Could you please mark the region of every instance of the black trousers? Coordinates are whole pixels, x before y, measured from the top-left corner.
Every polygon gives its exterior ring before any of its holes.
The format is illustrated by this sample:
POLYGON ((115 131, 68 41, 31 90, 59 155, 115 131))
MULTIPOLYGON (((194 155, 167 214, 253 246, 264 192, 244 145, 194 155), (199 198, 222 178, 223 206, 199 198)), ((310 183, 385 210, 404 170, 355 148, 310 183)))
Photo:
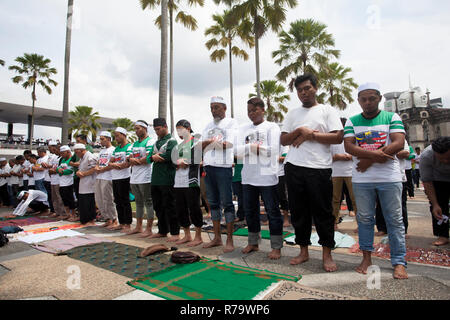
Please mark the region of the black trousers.
MULTIPOLYGON (((433 181, 433 183, 438 203, 442 210, 443 215, 449 216, 449 210, 450 188, 450 182, 433 181)), ((449 225, 450 221, 437 225, 438 221, 432 214, 433 235, 439 237, 449 238, 449 225)), ((430 202, 430 211, 431 213, 432 207, 430 202)))
POLYGON ((413 178, 412 169, 408 169, 410 170, 405 170, 405 172, 407 180, 406 184, 407 186, 407 192, 409 197, 414 197, 414 189, 413 178))
POLYGON ((48 200, 51 212, 55 212, 53 207, 51 193, 51 182, 47 181, 44 181, 44 185, 46 190, 47 190, 48 200))
POLYGON ((29 208, 36 212, 40 212, 48 209, 49 207, 43 203, 35 200, 29 204, 29 208))
MULTIPOLYGON (((384 217, 382 211, 380 202, 378 197, 377 195, 376 206, 376 221, 377 231, 387 233, 387 228, 384 217)), ((402 197, 402 213, 403 221, 405 229, 405 234, 407 234, 408 228, 408 224, 407 203, 407 182, 403 182, 402 197)))
POLYGON ((343 199, 344 201, 344 195, 346 202, 348 211, 354 211, 353 203, 352 202, 347 185, 344 180, 343 185, 341 199, 341 203, 343 199))
POLYGON ((203 217, 202 212, 200 206, 200 187, 190 187, 188 188, 174 188, 175 203, 178 220, 180 226, 184 228, 188 228, 192 223, 196 227, 202 227, 203 223, 203 217))
POLYGON ((277 189, 278 201, 280 205, 280 209, 285 211, 289 210, 289 205, 287 195, 286 184, 286 180, 285 176, 279 176, 279 182, 277 186, 277 189))
POLYGON ((17 184, 12 184, 11 186, 13 197, 13 206, 16 207, 20 201, 17 198, 18 195, 20 191, 19 189, 19 185, 17 184))
POLYGON ((319 237, 319 244, 325 247, 331 248, 335 248, 334 233, 334 227, 335 219, 332 208, 332 190, 331 169, 314 169, 296 166, 290 163, 285 164, 285 174, 288 191, 289 206, 291 215, 291 221, 294 228, 296 237, 295 242, 301 246, 307 246, 311 244, 310 240, 313 220, 319 237))
POLYGON ((68 186, 62 187, 60 185, 59 191, 65 207, 69 207, 71 210, 76 208, 74 196, 74 192, 73 185, 68 186))
POLYGON ((7 188, 7 184, 4 184, 4 185, 0 187, 0 197, 1 203, 5 206, 10 206, 10 200, 7 188))
POLYGON ((243 190, 242 183, 241 181, 237 181, 232 183, 233 193, 237 196, 238 208, 236 215, 240 220, 244 220, 245 218, 244 206, 243 199, 243 190))
POLYGON ((119 223, 122 225, 132 225, 132 211, 129 197, 130 189, 130 178, 125 179, 113 180, 113 189, 114 201, 116 205, 116 208, 118 216, 119 223))
POLYGON ((89 194, 79 194, 78 202, 78 206, 80 215, 80 224, 84 224, 93 220, 95 220, 96 216, 95 199, 95 195, 96 194, 93 193, 89 194))
POLYGON ((151 185, 151 191, 153 202, 154 209, 156 213, 158 220, 158 233, 162 235, 166 235, 170 232, 171 235, 179 235, 180 227, 178 221, 175 207, 174 194, 174 190, 173 186, 157 186, 151 185))

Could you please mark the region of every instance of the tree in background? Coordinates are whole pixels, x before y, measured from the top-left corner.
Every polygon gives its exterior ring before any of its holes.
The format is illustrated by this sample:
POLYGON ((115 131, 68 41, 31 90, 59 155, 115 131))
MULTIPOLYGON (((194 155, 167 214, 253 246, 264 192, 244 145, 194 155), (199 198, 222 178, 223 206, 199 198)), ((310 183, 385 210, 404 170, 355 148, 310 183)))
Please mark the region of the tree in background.
POLYGON ((259 98, 261 97, 260 86, 260 68, 259 45, 260 40, 266 32, 270 29, 274 32, 279 32, 286 18, 287 7, 292 9, 297 6, 297 0, 213 0, 217 4, 224 3, 232 8, 227 20, 227 24, 238 25, 240 20, 247 19, 252 20, 253 26, 253 35, 255 39, 255 54, 256 72, 257 94, 259 98))
MULTIPOLYGON (((128 118, 119 118, 113 121, 114 128, 118 127, 122 127, 128 131, 128 135, 127 136, 128 142, 134 143, 137 139, 134 128, 134 122, 128 118)), ((113 145, 116 146, 116 142, 113 138, 113 145)), ((110 130, 109 130, 113 135, 114 129, 110 130)))
MULTIPOLYGON (((180 7, 181 0, 168 0, 167 3, 169 35, 169 105, 171 121, 171 127, 170 129, 173 134, 174 130, 173 98, 173 49, 173 27, 174 21, 180 23, 185 27, 193 31, 197 30, 198 26, 195 18, 184 11, 180 7), (174 20, 174 14, 176 15, 174 20)), ((155 9, 159 5, 161 5, 161 0, 140 0, 141 6, 144 11, 146 8, 155 9)), ((191 7, 197 5, 204 7, 204 0, 186 0, 187 4, 191 7)), ((162 31, 162 14, 156 19, 155 23, 162 31)))
POLYGON ((50 78, 51 76, 56 74, 57 70, 50 66, 51 60, 46 58, 42 55, 25 53, 24 56, 18 57, 14 60, 18 63, 8 68, 20 74, 12 78, 12 81, 17 84, 21 84, 23 88, 27 89, 31 87, 32 89, 32 105, 31 124, 29 130, 30 134, 29 136, 30 150, 32 147, 33 136, 34 128, 34 121, 35 103, 37 99, 36 94, 36 85, 41 86, 49 95, 53 93, 50 85, 57 86, 57 82, 50 78))
POLYGON ((93 113, 93 108, 88 106, 76 106, 74 111, 69 111, 69 118, 68 122, 70 126, 69 128, 70 132, 74 134, 74 136, 81 134, 88 136, 91 134, 92 141, 96 141, 97 131, 101 128, 101 124, 97 122, 100 118, 98 111, 93 113))
POLYGON ((319 79, 320 71, 329 63, 331 58, 339 58, 341 51, 334 49, 335 41, 332 34, 328 33, 326 25, 311 19, 302 19, 291 23, 290 28, 288 32, 283 31, 279 33, 280 49, 273 52, 272 56, 277 64, 284 67, 277 73, 277 78, 283 82, 287 82, 289 77, 292 77, 289 83, 290 90, 293 91, 293 87, 296 76, 308 72, 315 74, 319 79))
POLYGON ((6 65, 5 64, 4 60, 0 59, 0 65, 2 66, 6 65))
POLYGON ((251 48, 254 48, 254 37, 251 35, 252 31, 252 27, 251 22, 247 19, 242 20, 238 25, 233 25, 229 26, 225 24, 226 16, 230 13, 226 9, 221 15, 217 14, 213 15, 214 24, 205 31, 205 36, 212 36, 206 43, 207 50, 213 50, 210 55, 211 61, 216 62, 224 60, 228 54, 229 62, 230 92, 231 116, 234 119, 233 82, 233 71, 232 56, 243 59, 245 61, 249 60, 249 55, 245 50, 241 49, 235 45, 233 45, 233 41, 238 38, 251 48))
MULTIPOLYGON (((265 102, 266 106, 266 120, 277 123, 282 123, 284 119, 284 114, 288 113, 288 107, 284 103, 290 99, 290 95, 285 94, 286 88, 275 80, 266 80, 260 82, 260 90, 262 98, 265 102)), ((252 93, 249 96, 250 98, 258 96, 252 93)), ((257 84, 254 84, 255 90, 257 89, 257 84)))
POLYGON ((69 114, 69 74, 70 64, 71 42, 72 26, 73 10, 73 6, 74 0, 68 0, 68 7, 66 23, 66 36, 65 51, 64 74, 64 81, 63 104, 63 117, 62 126, 61 141, 63 145, 67 144, 69 138, 68 131, 69 122, 68 124, 69 114))

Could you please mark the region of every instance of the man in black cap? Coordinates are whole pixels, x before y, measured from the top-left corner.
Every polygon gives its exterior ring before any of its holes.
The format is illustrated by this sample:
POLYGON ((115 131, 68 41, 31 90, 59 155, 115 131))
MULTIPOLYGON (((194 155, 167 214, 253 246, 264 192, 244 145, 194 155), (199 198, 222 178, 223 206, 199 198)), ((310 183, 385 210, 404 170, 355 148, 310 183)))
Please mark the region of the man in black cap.
POLYGON ((172 242, 179 241, 179 233, 180 229, 177 218, 174 203, 174 189, 173 191, 175 172, 175 166, 171 160, 172 149, 177 146, 177 141, 172 137, 168 130, 167 124, 165 118, 157 118, 153 120, 153 126, 158 139, 154 145, 152 154, 147 155, 147 163, 153 163, 151 187, 151 193, 153 200, 153 206, 158 218, 158 233, 152 235, 148 238, 157 238, 166 237, 168 232, 172 235, 167 241, 172 242))

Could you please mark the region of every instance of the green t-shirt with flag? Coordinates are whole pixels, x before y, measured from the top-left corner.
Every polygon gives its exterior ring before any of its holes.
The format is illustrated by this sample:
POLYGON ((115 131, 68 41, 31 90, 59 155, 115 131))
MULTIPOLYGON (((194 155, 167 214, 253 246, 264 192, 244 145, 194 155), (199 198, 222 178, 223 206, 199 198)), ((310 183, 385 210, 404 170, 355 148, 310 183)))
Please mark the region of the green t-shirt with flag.
MULTIPOLYGON (((131 173, 130 184, 140 184, 151 183, 152 169, 152 164, 147 163, 142 165, 135 165, 131 167, 131 173)), ((153 153, 153 149, 154 141, 149 137, 148 137, 141 141, 137 141, 133 144, 130 158, 142 159, 140 158, 147 158, 148 155, 153 153)))
MULTIPOLYGON (((390 134, 395 133, 405 133, 404 126, 398 114, 382 110, 374 119, 367 119, 361 114, 354 116, 347 120, 344 130, 344 138, 354 137, 356 145, 365 150, 375 151, 391 144, 390 134)), ((395 156, 395 160, 389 160, 384 163, 375 163, 364 172, 358 172, 356 168, 359 161, 355 156, 353 158, 352 182, 357 183, 370 183, 393 182, 402 182, 402 175, 398 159, 395 156)))
MULTIPOLYGON (((132 150, 132 145, 129 143, 123 146, 117 146, 112 154, 110 162, 112 160, 114 161, 113 162, 121 164, 127 161, 127 157, 131 154, 132 150)), ((110 170, 111 174, 112 180, 116 180, 125 179, 130 177, 130 168, 128 167, 129 168, 119 169, 121 170, 116 169, 110 170)))
MULTIPOLYGON (((196 151, 194 139, 187 141, 188 142, 183 141, 177 146, 178 154, 178 159, 185 159, 190 166, 186 168, 180 168, 176 169, 174 184, 174 188, 200 187, 200 167, 199 163, 196 163, 195 151, 196 151)), ((202 150, 197 148, 198 151, 202 150)), ((201 154, 199 156, 201 159, 201 154)))

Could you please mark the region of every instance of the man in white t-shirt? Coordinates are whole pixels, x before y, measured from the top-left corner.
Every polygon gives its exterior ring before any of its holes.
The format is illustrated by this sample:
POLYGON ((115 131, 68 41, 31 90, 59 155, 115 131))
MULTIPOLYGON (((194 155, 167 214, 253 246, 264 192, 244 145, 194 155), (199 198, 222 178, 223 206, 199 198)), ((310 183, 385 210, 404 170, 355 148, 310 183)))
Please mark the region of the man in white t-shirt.
POLYGON ((66 212, 62 198, 60 194, 60 177, 57 171, 57 167, 59 166, 60 158, 60 145, 49 145, 49 149, 51 153, 51 157, 49 157, 49 163, 51 166, 48 171, 50 177, 51 189, 51 199, 55 213, 49 216, 52 217, 57 217, 61 218, 66 216, 66 212))
POLYGON ((369 267, 372 263, 371 254, 373 250, 376 196, 378 196, 386 223, 389 239, 391 263, 394 268, 394 279, 407 279, 406 260, 405 228, 403 223, 401 199, 402 193, 402 174, 396 154, 403 150, 405 145, 405 130, 400 117, 397 114, 378 109, 382 98, 379 85, 375 83, 365 83, 358 88, 358 100, 363 112, 352 117, 347 120, 344 139, 346 152, 354 156, 353 161, 352 181, 355 198, 358 209, 357 216, 359 240, 359 245, 363 253, 363 259, 361 263, 355 270, 359 273, 366 274, 369 267))
POLYGON ((98 157, 98 162, 95 170, 97 175, 95 185, 95 199, 101 215, 107 221, 101 227, 114 227, 118 225, 117 220, 117 211, 114 202, 111 171, 113 167, 107 166, 115 149, 111 142, 112 136, 110 132, 106 131, 102 131, 100 134, 100 143, 102 147, 98 157))
POLYGON ((331 250, 335 247, 334 234, 334 218, 332 210, 332 186, 331 175, 332 160, 330 145, 342 143, 343 127, 336 109, 330 106, 318 104, 316 95, 318 86, 316 77, 311 74, 306 74, 295 79, 295 87, 302 106, 289 111, 283 123, 281 138, 281 145, 291 145, 286 160, 285 170, 292 224, 295 230, 296 237, 295 241, 301 248, 299 256, 294 258, 289 262, 293 265, 301 264, 309 260, 308 247, 311 243, 312 222, 314 222, 323 250, 323 267, 326 272, 333 272, 337 270, 337 264, 332 260, 331 250))
POLYGON ((47 191, 44 184, 45 174, 45 170, 46 170, 42 164, 47 162, 48 157, 45 148, 41 147, 37 148, 38 158, 36 162, 32 167, 32 169, 35 181, 35 189, 47 193, 47 191))
POLYGON ((260 194, 263 200, 265 209, 267 213, 269 222, 270 240, 272 250, 268 256, 271 260, 280 259, 283 245, 283 221, 280 210, 277 192, 279 163, 278 158, 280 147, 280 127, 275 123, 264 120, 265 110, 265 106, 264 101, 259 98, 252 98, 247 103, 248 117, 253 122, 240 126, 236 149, 238 161, 242 161, 243 165, 242 172, 241 171, 245 217, 248 225, 248 245, 241 251, 245 254, 259 250, 259 245, 261 228, 260 213, 260 194))
POLYGON ((220 221, 222 208, 224 210, 225 220, 227 227, 227 241, 223 252, 230 252, 234 250, 234 247, 232 235, 234 231, 233 227, 235 218, 235 210, 232 198, 232 167, 234 160, 234 151, 238 130, 237 122, 231 118, 226 118, 226 103, 222 97, 213 97, 210 104, 211 112, 214 120, 207 125, 202 134, 202 147, 204 151, 203 165, 206 175, 205 179, 207 196, 211 211, 211 215, 213 223, 214 239, 202 247, 207 248, 222 245, 220 221))
POLYGON ((95 200, 95 184, 96 176, 95 169, 97 164, 97 160, 92 153, 86 150, 86 146, 83 144, 76 144, 74 147, 74 151, 80 160, 78 170, 76 174, 80 179, 79 190, 78 208, 80 215, 80 223, 84 226, 95 226, 96 211, 95 200))
POLYGON ((7 179, 9 178, 7 172, 7 162, 6 158, 2 157, 1 159, 0 157, 0 197, 1 203, 0 207, 8 207, 10 206, 10 202, 9 195, 7 187, 7 179))

